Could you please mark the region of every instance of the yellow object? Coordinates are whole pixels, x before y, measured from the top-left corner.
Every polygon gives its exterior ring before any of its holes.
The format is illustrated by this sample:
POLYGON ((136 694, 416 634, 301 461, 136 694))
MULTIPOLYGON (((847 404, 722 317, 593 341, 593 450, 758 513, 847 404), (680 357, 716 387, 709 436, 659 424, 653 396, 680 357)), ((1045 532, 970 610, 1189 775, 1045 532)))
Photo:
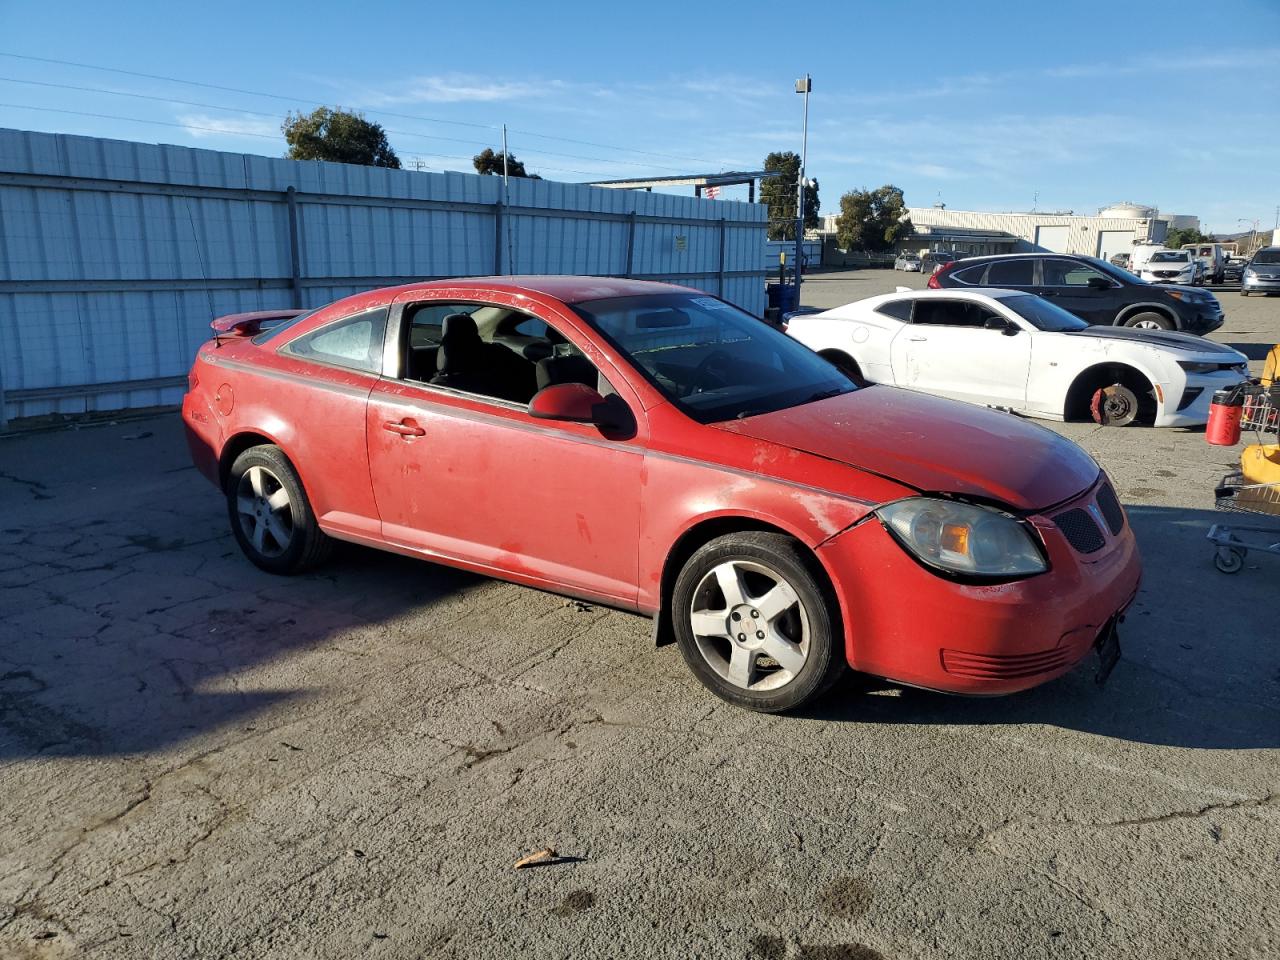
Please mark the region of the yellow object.
POLYGON ((1280 345, 1276 345, 1268 354, 1265 360, 1261 380, 1261 386, 1269 388, 1280 384, 1280 345))
POLYGON ((1280 516, 1280 444, 1253 444, 1246 447, 1241 456, 1241 469, 1244 484, 1235 495, 1235 504, 1248 510, 1280 516))

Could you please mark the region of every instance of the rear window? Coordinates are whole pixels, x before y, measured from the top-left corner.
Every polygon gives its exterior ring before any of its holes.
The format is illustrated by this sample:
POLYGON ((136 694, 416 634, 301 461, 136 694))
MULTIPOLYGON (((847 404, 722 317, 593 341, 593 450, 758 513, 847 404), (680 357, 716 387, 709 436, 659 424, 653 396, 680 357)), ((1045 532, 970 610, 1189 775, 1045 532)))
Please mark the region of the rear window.
POLYGON ((910 321, 912 306, 913 301, 909 299, 888 300, 874 308, 876 312, 904 322, 910 321))

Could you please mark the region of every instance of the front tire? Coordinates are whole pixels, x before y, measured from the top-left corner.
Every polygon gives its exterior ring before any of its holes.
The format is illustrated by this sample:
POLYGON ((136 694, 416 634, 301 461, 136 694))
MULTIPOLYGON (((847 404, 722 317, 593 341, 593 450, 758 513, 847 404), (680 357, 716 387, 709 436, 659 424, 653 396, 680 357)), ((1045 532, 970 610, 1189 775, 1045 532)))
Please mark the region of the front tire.
POLYGON ((677 642, 685 661, 698 680, 721 699, 752 711, 772 713, 795 709, 816 699, 845 672, 843 634, 837 609, 815 560, 793 539, 783 534, 751 531, 718 537, 696 550, 682 569, 673 588, 671 607, 677 642))
POLYGON ((1121 427, 1128 426, 1137 421, 1140 411, 1140 402, 1137 394, 1131 388, 1119 383, 1115 383, 1108 386, 1097 389, 1091 399, 1090 409, 1094 422, 1100 425, 1121 427))
POLYGON ((1166 317, 1158 313, 1148 311, 1136 314, 1124 320, 1124 326, 1132 328, 1159 330, 1171 330, 1175 329, 1173 322, 1166 317))
POLYGON ((249 448, 235 459, 228 476, 226 490, 229 517, 233 534, 248 559, 263 570, 278 574, 296 574, 321 563, 331 552, 333 541, 320 530, 296 470, 278 446, 263 445, 249 448))

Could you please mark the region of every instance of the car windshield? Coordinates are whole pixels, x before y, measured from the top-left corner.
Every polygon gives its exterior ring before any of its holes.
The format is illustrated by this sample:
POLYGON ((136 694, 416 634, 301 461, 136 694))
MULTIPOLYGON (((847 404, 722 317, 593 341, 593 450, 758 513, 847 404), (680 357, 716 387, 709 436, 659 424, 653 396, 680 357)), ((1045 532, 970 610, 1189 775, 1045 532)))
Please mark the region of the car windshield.
POLYGON ((694 419, 707 423, 766 413, 853 391, 856 386, 836 368, 793 339, 730 304, 710 296, 693 293, 670 293, 586 301, 572 305, 576 313, 611 342, 654 386, 694 419))
POLYGON ((1041 331, 1056 332, 1067 332, 1087 329, 1089 325, 1064 309, 1038 296, 1026 294, 1000 298, 1000 302, 1041 331))
POLYGON ((1261 250, 1253 257, 1252 264, 1280 264, 1280 249, 1261 250))
POLYGON ((1151 254, 1150 262, 1155 263, 1187 262, 1190 258, 1188 251, 1164 251, 1151 254))

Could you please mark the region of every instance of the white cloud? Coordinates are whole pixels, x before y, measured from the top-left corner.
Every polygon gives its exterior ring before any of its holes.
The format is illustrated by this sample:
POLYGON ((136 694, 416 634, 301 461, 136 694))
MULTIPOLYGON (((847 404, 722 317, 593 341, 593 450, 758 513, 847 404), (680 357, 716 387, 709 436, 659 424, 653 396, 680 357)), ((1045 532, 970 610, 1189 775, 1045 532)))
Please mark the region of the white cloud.
POLYGON ((177 118, 190 135, 198 139, 215 137, 238 136, 262 137, 266 136, 281 137, 279 124, 266 119, 253 117, 214 117, 203 114, 184 114, 177 118))
POLYGON ((420 103, 477 103, 536 99, 558 92, 566 86, 561 81, 535 82, 519 80, 496 81, 486 77, 462 74, 410 77, 396 88, 366 94, 359 99, 371 106, 420 103))

